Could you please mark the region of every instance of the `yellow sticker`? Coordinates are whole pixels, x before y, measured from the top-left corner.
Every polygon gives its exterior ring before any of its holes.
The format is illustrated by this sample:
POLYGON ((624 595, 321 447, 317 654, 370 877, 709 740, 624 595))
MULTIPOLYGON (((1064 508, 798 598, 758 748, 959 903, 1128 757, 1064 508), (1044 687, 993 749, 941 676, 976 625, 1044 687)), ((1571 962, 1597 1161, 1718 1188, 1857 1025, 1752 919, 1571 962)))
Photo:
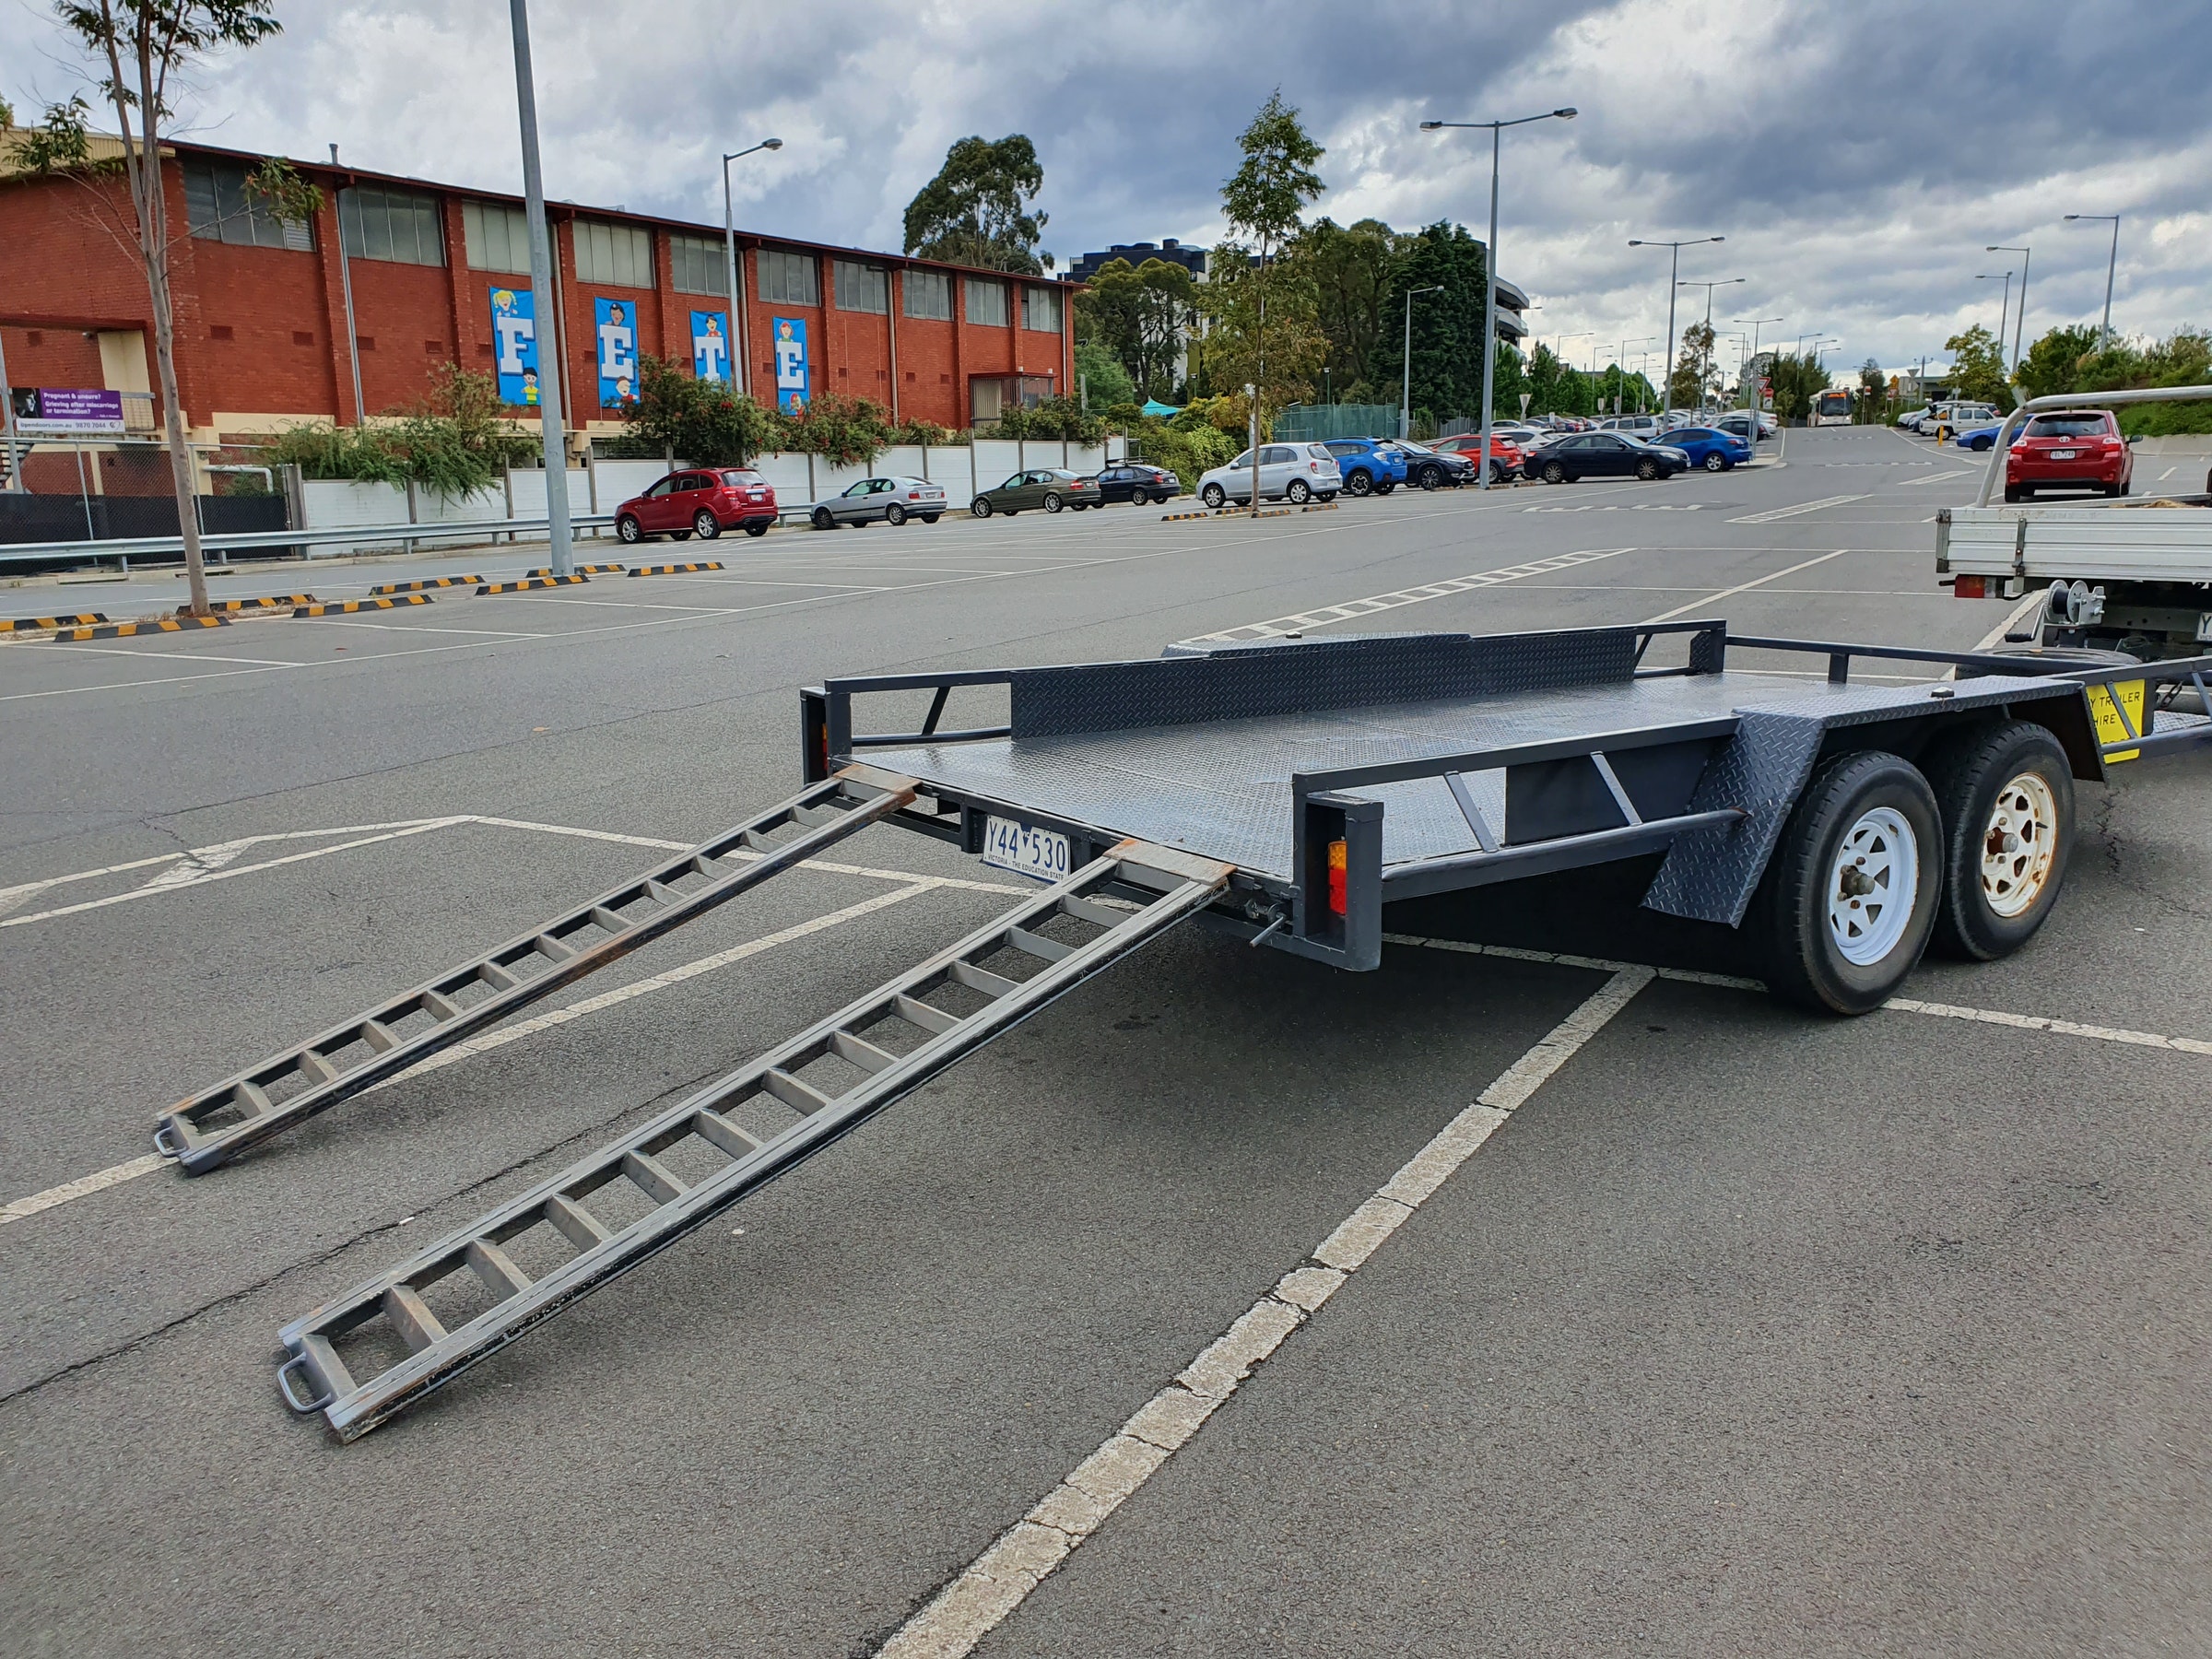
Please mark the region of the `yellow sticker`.
MULTIPOLYGON (((2118 742, 2141 734, 2146 684, 2141 680, 2115 682, 2111 687, 2088 686, 2088 698, 2100 745, 2118 742), (2120 714, 2124 708, 2127 718, 2124 724, 2120 714), (2114 703, 2113 693, 2117 693, 2119 703, 2114 703)), ((2139 758, 2140 749, 2131 749, 2104 756, 2108 764, 2139 758)))

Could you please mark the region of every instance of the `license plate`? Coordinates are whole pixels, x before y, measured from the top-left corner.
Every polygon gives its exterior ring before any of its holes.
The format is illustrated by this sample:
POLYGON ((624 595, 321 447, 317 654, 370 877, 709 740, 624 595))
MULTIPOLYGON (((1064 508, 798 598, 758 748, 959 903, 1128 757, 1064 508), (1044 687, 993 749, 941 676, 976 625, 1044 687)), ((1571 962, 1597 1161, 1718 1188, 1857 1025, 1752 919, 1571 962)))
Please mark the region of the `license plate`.
POLYGON ((1067 877, 1072 872, 1070 841, 1068 836, 994 816, 987 818, 982 854, 984 864, 1039 879, 1055 881, 1067 877))
POLYGON ((2077 451, 2070 449, 2050 451, 2048 458, 2053 461, 2064 461, 2077 458, 2077 451))

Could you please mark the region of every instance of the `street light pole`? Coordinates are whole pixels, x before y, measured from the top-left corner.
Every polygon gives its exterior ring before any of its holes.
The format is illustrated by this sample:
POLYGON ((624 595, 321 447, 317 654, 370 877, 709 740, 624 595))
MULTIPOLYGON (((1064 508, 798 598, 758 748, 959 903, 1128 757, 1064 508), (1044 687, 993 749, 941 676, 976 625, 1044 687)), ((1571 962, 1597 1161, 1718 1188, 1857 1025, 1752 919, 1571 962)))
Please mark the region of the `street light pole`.
POLYGON ((1678 270, 1679 251, 1682 246, 1724 241, 1724 236, 1715 235, 1707 237, 1670 241, 1631 238, 1630 247, 1653 246, 1667 246, 1671 251, 1668 324, 1663 359, 1663 374, 1665 378, 1663 418, 1672 413, 1672 355, 1675 348, 1676 297, 1679 286, 1678 270))
POLYGON ((1988 245, 1984 251, 2005 251, 2018 252, 2023 255, 2020 269, 2022 301, 2020 308, 2014 314, 2014 335, 2010 365, 2007 371, 2008 379, 2017 373, 2020 357, 2021 331, 2027 300, 2031 250, 2026 246, 1988 245))
POLYGON ((740 272, 735 244, 734 210, 729 165, 733 160, 761 150, 779 150, 783 145, 780 137, 771 137, 739 151, 723 154, 722 170, 725 201, 725 239, 726 287, 731 307, 731 335, 727 347, 737 359, 734 381, 740 396, 749 395, 749 330, 747 325, 740 272))
POLYGON ((1498 218, 1501 134, 1502 128, 1549 119, 1574 120, 1578 112, 1574 107, 1564 107, 1538 115, 1507 121, 1456 123, 1428 121, 1419 124, 1422 131, 1436 131, 1448 128, 1489 129, 1493 135, 1493 164, 1490 194, 1488 241, 1486 250, 1486 299, 1483 350, 1483 386, 1478 488, 1487 492, 1491 483, 1490 448, 1492 436, 1496 343, 1496 291, 1498 263, 1498 218))
POLYGON ((1410 439, 1410 320, 1412 300, 1417 295, 1442 290, 1441 284, 1407 290, 1406 297, 1405 347, 1402 363, 1403 375, 1400 439, 1404 441, 1410 439))
MULTIPOLYGON (((2009 300, 2009 289, 2013 272, 2008 270, 2001 275, 2005 285, 2001 303, 2000 326, 1996 336, 2000 353, 2000 364, 2004 365, 2005 350, 2005 338, 2010 312, 2009 300)), ((1997 274, 1977 274, 1975 280, 1998 280, 1997 274)))
MULTIPOLYGON (((546 218, 528 24, 527 0, 510 0, 533 289, 537 300, 554 306, 557 276, 552 261, 546 218)), ((542 335, 536 336, 542 440, 546 474, 549 567, 558 577, 574 573, 560 388, 564 369, 559 349, 546 350, 542 335)), ((555 314, 550 309, 537 319, 541 324, 555 314)))
MULTIPOLYGON (((1701 286, 1707 289, 1705 325, 1710 337, 1712 319, 1711 315, 1713 289, 1718 287, 1744 283, 1746 278, 1739 277, 1713 281, 1689 280, 1678 282, 1677 286, 1701 286)), ((1712 374, 1712 350, 1709 337, 1705 352, 1704 381, 1710 381, 1712 374)), ((1701 381, 1700 390, 1700 403, 1704 393, 1704 386, 1701 381)))
POLYGON ((2111 314, 2114 276, 2116 273, 2116 252, 2121 216, 2068 214, 2063 217, 2069 221, 2102 221, 2109 219, 2112 225, 2112 249, 2108 264, 2108 282, 2100 335, 2100 349, 2109 347, 2111 337, 2111 314))
POLYGON ((1751 324, 1753 330, 1750 359, 1747 359, 1747 371, 1738 377, 1745 382, 1747 418, 1747 437, 1754 447, 1759 437, 1759 423, 1758 418, 1762 398, 1756 382, 1751 381, 1747 373, 1748 362, 1756 360, 1759 353, 1759 330, 1764 324, 1786 321, 1784 316, 1763 319, 1733 319, 1732 324, 1751 324))

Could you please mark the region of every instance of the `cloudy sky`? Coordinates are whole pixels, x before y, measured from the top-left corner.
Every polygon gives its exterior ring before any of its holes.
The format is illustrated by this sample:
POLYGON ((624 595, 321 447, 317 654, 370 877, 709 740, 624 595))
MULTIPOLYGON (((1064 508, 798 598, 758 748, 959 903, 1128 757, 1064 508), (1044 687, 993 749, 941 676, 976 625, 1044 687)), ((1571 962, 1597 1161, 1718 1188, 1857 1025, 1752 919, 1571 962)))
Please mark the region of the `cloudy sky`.
MULTIPOLYGON (((2004 283, 1975 279, 2020 264, 1990 242, 2033 247, 2026 335, 2100 313, 2111 227, 2063 222, 2065 213, 2123 214, 2113 324, 2136 334, 2211 323, 2212 9, 2204 1, 1913 5, 1896 0, 1561 0, 1528 6, 1378 0, 1359 6, 1152 0, 1084 8, 1041 0, 811 0, 802 6, 749 0, 532 0, 548 194, 720 222, 719 152, 775 134, 787 147, 738 163, 741 224, 841 244, 897 248, 903 206, 960 135, 1029 133, 1046 167, 1047 246, 1063 259, 1116 241, 1218 236, 1218 185, 1235 163, 1234 135, 1277 85, 1327 149, 1321 214, 1411 226, 1447 217, 1481 230, 1488 210, 1487 135, 1419 133, 1419 120, 1508 118, 1571 103, 1582 116, 1507 135, 1500 267, 1542 303, 1534 326, 1580 360, 1666 328, 1667 255, 1626 241, 1724 234, 1725 244, 1683 250, 1683 277, 1746 279, 1717 293, 1715 320, 1781 317, 1765 339, 1824 330, 1831 362, 1909 364, 1970 322, 1996 324, 2004 283)), ((285 36, 200 73, 183 100, 187 129, 213 143, 311 158, 335 141, 361 166, 519 191, 508 7, 495 0, 274 0, 285 36)), ((26 113, 79 84, 82 68, 40 0, 0 0, 0 91, 26 113)))

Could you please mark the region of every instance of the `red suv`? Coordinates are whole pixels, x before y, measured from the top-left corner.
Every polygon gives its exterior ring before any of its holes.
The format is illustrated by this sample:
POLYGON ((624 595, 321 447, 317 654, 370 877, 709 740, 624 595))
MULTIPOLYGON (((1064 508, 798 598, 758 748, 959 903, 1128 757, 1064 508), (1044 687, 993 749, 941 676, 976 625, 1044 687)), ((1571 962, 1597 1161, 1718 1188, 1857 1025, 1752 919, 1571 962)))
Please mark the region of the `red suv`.
POLYGON ((2010 447, 2006 460, 2006 499, 2008 503, 2031 499, 2043 488, 2094 488, 2108 496, 2124 496, 2132 490, 2132 453, 2111 412, 2094 409, 2056 412, 2032 417, 2010 447))
POLYGON ((632 545, 653 535, 665 535, 679 542, 694 536, 711 541, 727 530, 741 528, 749 535, 764 535, 780 514, 773 489, 759 474, 747 468, 678 471, 663 477, 641 495, 622 503, 617 513, 617 532, 621 542, 632 545))
MULTIPOLYGON (((1517 444, 1493 431, 1489 452, 1494 464, 1493 478, 1511 478, 1522 476, 1525 472, 1526 454, 1517 444)), ((1441 451, 1450 451, 1463 454, 1472 461, 1482 452, 1479 432, 1465 434, 1443 440, 1432 446, 1441 451)))

